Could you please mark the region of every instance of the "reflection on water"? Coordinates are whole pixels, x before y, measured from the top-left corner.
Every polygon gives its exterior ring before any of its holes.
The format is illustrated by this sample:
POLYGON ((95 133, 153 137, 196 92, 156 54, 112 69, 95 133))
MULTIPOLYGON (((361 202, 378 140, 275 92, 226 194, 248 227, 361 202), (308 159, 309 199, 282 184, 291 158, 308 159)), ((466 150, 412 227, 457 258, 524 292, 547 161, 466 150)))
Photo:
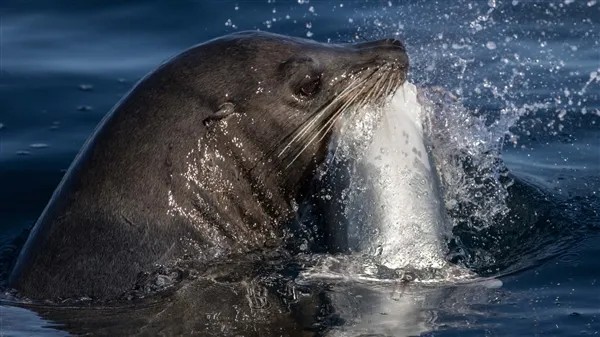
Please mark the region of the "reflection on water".
POLYGON ((7 336, 17 336, 21 335, 42 336, 54 337, 63 336, 68 336, 69 334, 61 330, 57 326, 57 324, 43 319, 34 311, 0 302, 0 315, 2 318, 2 325, 0 329, 0 334, 7 336))
MULTIPOLYGON (((31 311, 15 307, 3 307, 10 315, 4 317, 31 317, 28 326, 46 326, 44 319, 55 322, 54 327, 76 335, 90 334, 101 335, 184 335, 201 334, 259 336, 309 336, 315 334, 325 336, 348 336, 371 335, 399 336, 416 335, 434 328, 438 323, 436 319, 439 312, 450 309, 456 315, 473 309, 468 306, 487 303, 492 298, 497 297, 501 290, 487 288, 480 284, 426 288, 422 286, 406 284, 326 283, 318 282, 301 284, 271 277, 229 282, 200 278, 184 282, 175 289, 158 296, 116 304, 95 305, 91 304, 54 305, 46 304, 17 304, 31 311)), ((35 335, 54 336, 60 335, 56 330, 39 328, 35 335)), ((458 321, 455 328, 462 327, 458 321)))

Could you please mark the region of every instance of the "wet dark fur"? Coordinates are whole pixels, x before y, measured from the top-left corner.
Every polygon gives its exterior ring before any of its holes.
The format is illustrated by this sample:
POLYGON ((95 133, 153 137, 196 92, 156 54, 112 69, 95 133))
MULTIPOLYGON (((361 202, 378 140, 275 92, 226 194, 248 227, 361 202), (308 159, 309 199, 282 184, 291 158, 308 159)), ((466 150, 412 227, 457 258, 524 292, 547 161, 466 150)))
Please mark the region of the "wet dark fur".
MULTIPOLYGON (((384 65, 395 65, 385 72, 396 72, 394 86, 404 80, 408 63, 404 47, 395 39, 356 44, 332 45, 260 32, 243 32, 222 37, 194 47, 171 59, 140 81, 135 87, 103 120, 77 157, 32 231, 11 275, 9 285, 22 295, 31 298, 69 298, 83 296, 102 299, 118 297, 134 285, 139 274, 160 265, 171 264, 182 258, 200 256, 218 240, 207 234, 198 223, 185 217, 169 215, 168 193, 191 209, 202 215, 202 221, 217 230, 219 242, 227 248, 222 257, 239 255, 251 250, 277 245, 281 235, 280 226, 293 215, 292 200, 299 195, 325 154, 326 137, 313 142, 302 152, 307 140, 290 142, 295 133, 317 112, 332 101, 351 81, 347 79, 329 85, 332 79, 343 74, 371 74, 384 65), (216 145, 221 153, 228 153, 230 165, 217 167, 229 181, 236 181, 233 191, 221 194, 195 187, 187 188, 177 179, 187 168, 190 150, 197 147, 198 141, 216 145), (320 89, 312 96, 298 99, 298 88, 308 76, 320 77, 320 89), (230 141, 235 135, 254 156, 250 158, 230 141), (223 121, 230 122, 228 134, 219 134, 215 128, 223 121), (222 109, 224 103, 233 104, 233 112, 222 109), (197 196, 208 202, 208 207, 196 203, 197 196), (234 118, 241 118, 243 123, 234 123, 234 118)), ((316 124, 321 125, 333 117, 329 114, 316 124)), ((363 85, 367 88, 375 82, 370 80, 363 85)))

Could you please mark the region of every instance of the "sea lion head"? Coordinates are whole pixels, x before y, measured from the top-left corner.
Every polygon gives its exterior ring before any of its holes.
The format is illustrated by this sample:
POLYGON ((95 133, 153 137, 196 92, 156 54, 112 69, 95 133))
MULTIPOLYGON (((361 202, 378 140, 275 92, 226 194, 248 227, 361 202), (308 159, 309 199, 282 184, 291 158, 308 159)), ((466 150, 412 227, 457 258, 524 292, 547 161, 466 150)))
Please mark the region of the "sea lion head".
POLYGON ((235 137, 232 152, 245 159, 241 169, 248 178, 261 185, 276 182, 276 186, 270 185, 268 189, 280 188, 288 197, 294 197, 313 173, 318 164, 324 160, 328 137, 337 119, 359 105, 381 102, 405 81, 408 67, 408 57, 403 43, 395 39, 388 39, 362 43, 328 44, 269 33, 252 31, 232 34, 208 42, 194 49, 189 64, 195 64, 196 73, 206 75, 197 81, 198 94, 202 95, 216 113, 206 119, 208 129, 219 129, 219 124, 227 124, 227 137, 219 142, 225 143, 235 137))

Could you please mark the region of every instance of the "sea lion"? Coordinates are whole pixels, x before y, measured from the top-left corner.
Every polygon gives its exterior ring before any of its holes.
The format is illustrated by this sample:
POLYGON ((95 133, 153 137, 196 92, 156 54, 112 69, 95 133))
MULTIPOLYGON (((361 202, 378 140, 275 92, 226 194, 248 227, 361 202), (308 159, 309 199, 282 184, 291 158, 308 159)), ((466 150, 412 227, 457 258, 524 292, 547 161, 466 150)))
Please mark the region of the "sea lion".
POLYGON ((191 48, 169 60, 145 77, 108 113, 79 153, 33 228, 10 276, 8 284, 22 296, 45 299, 87 297, 100 300, 115 298, 132 288, 140 274, 150 271, 158 265, 169 265, 188 258, 206 261, 244 256, 248 251, 278 246, 282 240, 282 225, 293 217, 296 199, 306 191, 305 186, 326 154, 328 137, 337 119, 348 110, 367 102, 374 103, 387 97, 405 81, 409 59, 401 41, 392 39, 350 44, 327 44, 263 32, 240 32, 215 39, 191 48))

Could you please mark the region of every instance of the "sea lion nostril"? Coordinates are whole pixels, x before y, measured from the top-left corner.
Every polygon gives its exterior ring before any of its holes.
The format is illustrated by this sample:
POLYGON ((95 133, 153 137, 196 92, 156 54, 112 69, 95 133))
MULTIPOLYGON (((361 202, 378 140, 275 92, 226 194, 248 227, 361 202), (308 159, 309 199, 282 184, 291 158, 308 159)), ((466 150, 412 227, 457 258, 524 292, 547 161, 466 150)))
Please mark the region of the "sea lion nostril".
POLYGON ((409 60, 405 46, 403 42, 394 38, 388 38, 379 40, 359 43, 352 45, 367 59, 364 63, 371 64, 384 64, 393 65, 403 69, 408 68, 409 60))
POLYGON ((389 38, 385 39, 358 43, 354 44, 354 47, 360 50, 378 48, 386 48, 399 49, 405 51, 407 50, 404 44, 401 40, 393 38, 389 38))
POLYGON ((387 38, 389 39, 384 40, 386 44, 387 44, 405 49, 405 46, 403 42, 397 39, 391 38, 387 38))

